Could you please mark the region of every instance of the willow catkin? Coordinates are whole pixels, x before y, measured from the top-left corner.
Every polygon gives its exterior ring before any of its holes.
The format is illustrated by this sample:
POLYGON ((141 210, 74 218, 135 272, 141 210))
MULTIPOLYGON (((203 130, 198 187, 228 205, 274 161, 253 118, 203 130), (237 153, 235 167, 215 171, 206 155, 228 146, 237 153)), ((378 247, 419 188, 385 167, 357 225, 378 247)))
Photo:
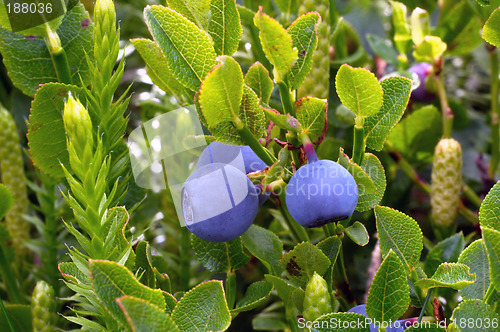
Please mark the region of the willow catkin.
POLYGON ((28 213, 28 204, 26 180, 22 152, 16 126, 14 121, 10 113, 0 105, 0 178, 2 183, 12 192, 14 199, 14 203, 5 218, 6 227, 10 233, 17 257, 27 253, 27 249, 24 245, 24 241, 29 238, 30 228, 30 224, 22 217, 28 213))
POLYGON ((432 211, 431 215, 435 230, 441 238, 445 238, 453 232, 455 228, 455 220, 457 215, 459 204, 461 187, 462 163, 462 153, 460 144, 455 139, 441 139, 435 149, 431 182, 431 205, 432 211))
POLYGON ((32 320, 33 332, 47 332, 55 330, 56 310, 56 301, 54 289, 44 281, 39 281, 35 287, 32 296, 31 306, 32 320))
POLYGON ((321 21, 317 27, 318 37, 318 46, 313 56, 311 69, 303 84, 298 90, 298 98, 306 96, 312 96, 323 99, 328 99, 329 93, 330 67, 330 37, 331 27, 330 20, 329 1, 321 0, 304 0, 299 10, 299 15, 314 11, 318 12, 321 17, 321 21))

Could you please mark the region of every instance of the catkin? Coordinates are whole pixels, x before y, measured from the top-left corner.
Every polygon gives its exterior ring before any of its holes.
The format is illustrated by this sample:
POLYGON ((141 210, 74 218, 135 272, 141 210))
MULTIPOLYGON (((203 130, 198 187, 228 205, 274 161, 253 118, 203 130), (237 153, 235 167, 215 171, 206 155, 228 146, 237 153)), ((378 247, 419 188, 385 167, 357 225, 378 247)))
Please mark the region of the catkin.
POLYGON ((321 0, 304 0, 299 10, 299 15, 314 11, 318 12, 322 18, 317 28, 318 36, 318 46, 313 56, 311 69, 303 84, 298 90, 298 97, 311 96, 323 99, 328 99, 329 93, 330 65, 330 34, 331 30, 329 6, 329 1, 321 0))
POLYGON ((27 253, 28 251, 23 242, 29 238, 30 230, 30 224, 22 217, 28 213, 28 204, 26 180, 22 152, 16 126, 14 121, 10 113, 0 105, 0 178, 2 183, 12 192, 14 199, 14 203, 5 218, 6 227, 10 233, 17 257, 21 256, 27 253))
POLYGON ((47 332, 55 330, 56 310, 56 300, 53 288, 44 281, 39 281, 35 287, 32 296, 31 308, 33 331, 36 332, 47 332))
POLYGON ((303 309, 304 308, 303 316, 306 321, 313 321, 319 317, 332 311, 331 300, 331 296, 328 290, 328 287, 326 282, 320 275, 315 272, 308 282, 306 286, 305 293, 303 309))
POLYGON ((459 204, 461 188, 462 162, 462 153, 460 144, 455 139, 441 139, 435 149, 431 182, 431 205, 432 211, 431 215, 435 230, 441 238, 448 237, 455 228, 455 220, 457 215, 459 204))

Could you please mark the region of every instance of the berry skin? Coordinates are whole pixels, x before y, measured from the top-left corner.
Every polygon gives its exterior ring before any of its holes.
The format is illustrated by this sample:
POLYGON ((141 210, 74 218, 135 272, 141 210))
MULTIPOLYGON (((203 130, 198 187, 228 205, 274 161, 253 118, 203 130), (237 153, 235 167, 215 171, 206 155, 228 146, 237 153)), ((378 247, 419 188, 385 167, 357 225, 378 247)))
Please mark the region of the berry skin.
MULTIPOLYGON (((387 332, 401 332, 405 330, 406 328, 405 320, 400 320, 388 326, 386 329, 387 332)), ((365 306, 365 304, 362 305, 359 305, 350 309, 350 310, 347 312, 360 314, 366 317, 367 317, 365 306)), ((378 332, 379 328, 373 324, 370 324, 370 331, 373 332, 378 332)))
POLYGON ((431 92, 426 90, 426 80, 429 75, 432 74, 433 68, 431 64, 427 63, 419 63, 407 69, 409 70, 407 71, 417 74, 420 81, 420 85, 411 93, 411 100, 418 102, 427 103, 432 101, 436 98, 435 94, 431 92))
POLYGON ((259 204, 255 187, 245 174, 231 165, 217 163, 203 166, 197 169, 184 183, 181 194, 181 203, 184 220, 187 227, 193 234, 206 241, 221 242, 233 240, 243 234, 251 225, 257 214, 259 204))
MULTIPOLYGON (((252 151, 251 147, 245 146, 229 145, 214 141, 207 146, 200 156, 196 167, 197 169, 208 164, 215 163, 228 164, 247 174, 252 172, 261 171, 268 166, 252 151)), ((270 193, 262 194, 261 185, 256 185, 255 187, 259 200, 259 205, 262 205, 269 197, 270 193)))
POLYGON ((318 160, 320 161, 311 162, 301 167, 291 178, 286 189, 286 203, 289 211, 293 218, 300 224, 305 227, 318 227, 336 221, 348 218, 353 212, 356 206, 358 199, 358 190, 356 182, 350 173, 338 163, 328 160, 318 160))

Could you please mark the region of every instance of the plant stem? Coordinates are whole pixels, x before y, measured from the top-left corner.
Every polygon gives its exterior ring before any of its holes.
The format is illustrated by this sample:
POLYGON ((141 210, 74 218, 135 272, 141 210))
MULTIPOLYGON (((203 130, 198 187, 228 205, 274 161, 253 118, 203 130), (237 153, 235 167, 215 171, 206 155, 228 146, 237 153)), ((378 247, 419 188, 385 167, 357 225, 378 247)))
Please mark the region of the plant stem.
POLYGON ((66 53, 64 49, 61 49, 58 53, 52 54, 51 54, 54 66, 57 74, 58 80, 60 83, 69 84, 73 84, 71 73, 66 53))
POLYGON ((441 108, 442 115, 443 135, 444 138, 450 138, 451 136, 453 125, 453 114, 452 110, 449 106, 448 102, 445 88, 443 80, 442 67, 434 77, 436 84, 437 92, 439 97, 441 108))
POLYGON ((228 306, 230 310, 234 308, 235 301, 236 297, 236 276, 235 272, 231 269, 232 270, 227 273, 226 284, 226 298, 228 306))
POLYGON ((495 47, 490 49, 489 48, 491 75, 491 93, 491 130, 492 148, 490 164, 489 169, 489 177, 494 180, 500 159, 500 138, 499 115, 498 104, 499 82, 499 61, 497 52, 495 47))
POLYGON ((356 118, 356 123, 354 127, 354 135, 353 150, 352 161, 357 164, 359 165, 362 163, 365 151, 366 145, 365 138, 364 140, 363 118, 359 117, 356 118))
POLYGON ((310 241, 309 237, 305 229, 300 225, 296 222, 290 214, 286 206, 286 198, 284 190, 279 197, 280 204, 279 202, 279 208, 288 226, 297 242, 303 242, 310 241))
POLYGON ((281 81, 276 84, 278 84, 281 101, 284 109, 284 114, 289 114, 295 117, 295 108, 292 101, 291 93, 286 83, 282 81, 281 81))
POLYGON ((181 250, 180 254, 181 258, 181 269, 180 274, 181 278, 181 284, 182 290, 189 290, 190 272, 190 263, 191 259, 190 252, 191 248, 190 241, 190 231, 185 227, 181 227, 181 241, 180 250, 181 250))
POLYGON ((343 245, 342 245, 335 264, 333 268, 333 280, 338 293, 335 295, 342 297, 346 301, 349 306, 357 304, 352 293, 346 273, 345 269, 343 253, 343 245))
POLYGON ((432 293, 432 289, 429 289, 429 290, 425 299, 422 309, 418 318, 418 324, 420 324, 424 315, 425 311, 426 308, 432 293))
POLYGON ((243 140, 257 155, 260 158, 269 166, 273 165, 277 160, 268 150, 263 147, 257 139, 250 131, 246 125, 238 118, 236 117, 233 122, 240 136, 243 140))
POLYGON ((472 204, 473 204, 478 208, 480 208, 482 201, 480 197, 466 184, 463 184, 462 189, 463 194, 469 199, 472 204))

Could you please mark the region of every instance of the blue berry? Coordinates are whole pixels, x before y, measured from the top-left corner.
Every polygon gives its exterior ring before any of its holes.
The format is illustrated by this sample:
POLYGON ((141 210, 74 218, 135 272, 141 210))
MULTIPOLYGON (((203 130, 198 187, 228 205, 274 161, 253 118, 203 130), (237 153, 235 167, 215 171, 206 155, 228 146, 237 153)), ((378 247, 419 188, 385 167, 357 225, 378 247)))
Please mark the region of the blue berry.
POLYGON ((426 90, 426 80, 429 75, 432 74, 433 69, 431 64, 427 63, 419 63, 407 69, 409 70, 407 71, 417 74, 420 81, 418 88, 412 91, 411 98, 414 101, 418 102, 427 103, 432 101, 437 97, 434 93, 426 90))
MULTIPOLYGON (((387 332, 401 332, 405 330, 406 328, 405 320, 399 320, 394 323, 388 326, 386 329, 387 332)), ((350 309, 350 310, 347 312, 360 314, 366 317, 367 317, 365 306, 363 303, 363 305, 359 305, 350 309)), ((370 331, 373 332, 378 332, 379 328, 373 324, 370 324, 370 331)))
MULTIPOLYGON (((229 145, 214 141, 207 146, 200 156, 197 163, 197 168, 213 163, 228 164, 247 174, 252 172, 261 171, 267 166, 253 151, 250 147, 246 146, 229 145)), ((262 190, 260 185, 256 185, 255 188, 258 195, 260 206, 269 198, 270 193, 262 194, 262 190)))
POLYGON ((286 203, 289 211, 293 218, 300 224, 305 227, 318 227, 336 221, 348 218, 353 212, 356 206, 358 198, 358 190, 356 182, 350 173, 338 163, 328 160, 320 160, 311 162, 303 166, 293 175, 288 184, 286 190, 286 203))
POLYGON ((181 201, 182 212, 186 226, 194 234, 205 241, 221 242, 233 240, 243 234, 251 225, 256 216, 259 207, 257 194, 254 186, 245 174, 233 166, 226 164, 215 163, 200 167, 187 179, 182 188, 181 201))

